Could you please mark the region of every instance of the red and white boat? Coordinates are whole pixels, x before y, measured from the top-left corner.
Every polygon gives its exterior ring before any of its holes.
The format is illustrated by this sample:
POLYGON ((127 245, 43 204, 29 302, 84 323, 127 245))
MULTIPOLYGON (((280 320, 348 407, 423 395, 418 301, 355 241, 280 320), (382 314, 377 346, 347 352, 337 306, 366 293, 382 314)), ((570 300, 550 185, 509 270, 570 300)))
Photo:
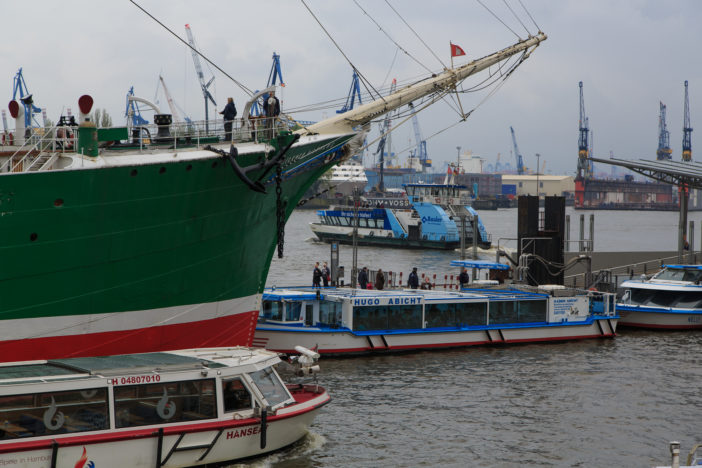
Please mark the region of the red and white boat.
MULTIPOLYGON (((117 467, 186 467, 220 463, 264 454, 291 445, 303 437, 319 409, 331 400, 327 392, 316 384, 284 384, 274 367, 281 360, 275 352, 235 347, 13 363, 0 365, 0 465, 26 468, 65 467, 88 468, 117 467)), ((313 364, 317 354, 302 348, 302 356, 297 361, 303 374, 313 373, 319 368, 313 364)))

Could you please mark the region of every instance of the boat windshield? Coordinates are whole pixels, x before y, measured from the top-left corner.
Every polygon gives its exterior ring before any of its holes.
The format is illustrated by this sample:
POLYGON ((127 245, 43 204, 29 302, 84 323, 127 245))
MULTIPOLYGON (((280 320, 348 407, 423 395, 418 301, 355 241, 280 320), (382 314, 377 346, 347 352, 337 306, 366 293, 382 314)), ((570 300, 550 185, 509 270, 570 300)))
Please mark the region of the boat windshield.
POLYGON ((692 282, 696 283, 702 280, 702 270, 693 269, 666 268, 654 276, 654 279, 659 280, 673 281, 692 282))
POLYGON ((291 397, 281 380, 273 368, 269 367, 258 371, 250 373, 252 379, 259 389, 270 406, 274 407, 290 399, 291 397))

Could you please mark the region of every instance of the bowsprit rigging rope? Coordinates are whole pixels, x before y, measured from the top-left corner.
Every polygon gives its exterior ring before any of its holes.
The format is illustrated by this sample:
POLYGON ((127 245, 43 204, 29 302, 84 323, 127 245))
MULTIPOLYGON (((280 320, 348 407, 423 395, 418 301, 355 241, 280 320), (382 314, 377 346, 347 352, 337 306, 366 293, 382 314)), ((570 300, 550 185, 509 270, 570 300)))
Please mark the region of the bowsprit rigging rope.
POLYGON ((380 99, 383 99, 382 95, 380 94, 357 68, 351 61, 331 35, 312 11, 306 3, 305 0, 301 0, 301 2, 319 25, 335 46, 357 74, 370 94, 369 86, 376 94, 380 99))
POLYGON ((403 22, 415 35, 422 43, 432 54, 441 64, 444 68, 448 68, 441 60, 437 55, 422 39, 416 32, 404 19, 394 7, 390 4, 388 0, 385 0, 386 4, 390 7, 403 22))
POLYGON ((378 28, 392 43, 396 45, 397 48, 403 52, 409 57, 426 70, 430 73, 433 72, 426 66, 417 59, 395 41, 366 10, 359 4, 357 0, 353 0, 354 2, 361 10, 378 28))
POLYGON ((503 0, 504 3, 507 7, 510 10, 517 20, 522 26, 524 28, 528 35, 531 35, 529 31, 519 17, 514 11, 511 7, 507 2, 506 0, 503 0))
POLYGON ((253 96, 253 91, 235 79, 226 72, 202 53, 193 47, 186 41, 179 36, 174 32, 133 0, 128 0, 143 12, 189 48, 195 52, 207 62, 213 66, 225 76, 228 78, 250 96, 253 96))
POLYGON ((520 4, 527 14, 538 30, 540 33, 541 29, 535 21, 530 13, 526 8, 522 2, 522 0, 518 0, 520 4))
POLYGON ((475 0, 482 6, 490 13, 520 40, 522 40, 522 38, 501 19, 491 10, 484 4, 479 0, 475 0))

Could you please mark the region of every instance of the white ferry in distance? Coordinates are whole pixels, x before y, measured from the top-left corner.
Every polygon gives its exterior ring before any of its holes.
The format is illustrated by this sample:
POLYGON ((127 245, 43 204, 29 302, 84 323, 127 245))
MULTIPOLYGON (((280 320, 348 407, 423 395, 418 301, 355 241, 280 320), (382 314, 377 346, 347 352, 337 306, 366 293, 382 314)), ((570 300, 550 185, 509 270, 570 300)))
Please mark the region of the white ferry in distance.
MULTIPOLYGON (((308 428, 319 409, 330 401, 329 394, 319 385, 285 385, 273 367, 281 361, 277 354, 269 351, 238 347, 202 349, 114 356, 77 358, 0 364, 0 465, 27 468, 64 467, 88 468, 117 467, 139 468, 204 466, 261 455, 291 445, 306 435, 308 428)), ((296 361, 301 374, 313 373, 319 368, 313 364, 318 354, 298 347, 301 356, 296 361)))
POLYGON ((372 290, 341 288, 298 288, 268 289, 264 292, 263 301, 254 339, 254 345, 282 352, 294 353, 294 345, 299 343, 322 354, 340 355, 485 345, 556 341, 615 336, 618 317, 615 307, 615 294, 572 290, 556 286, 537 288, 516 285, 502 286, 476 288, 459 292, 414 289, 394 290, 372 290))
POLYGON ((648 279, 629 280, 622 283, 620 287, 623 291, 622 297, 616 307, 622 315, 620 322, 621 326, 655 329, 695 329, 702 328, 702 265, 664 265, 663 269, 648 279))

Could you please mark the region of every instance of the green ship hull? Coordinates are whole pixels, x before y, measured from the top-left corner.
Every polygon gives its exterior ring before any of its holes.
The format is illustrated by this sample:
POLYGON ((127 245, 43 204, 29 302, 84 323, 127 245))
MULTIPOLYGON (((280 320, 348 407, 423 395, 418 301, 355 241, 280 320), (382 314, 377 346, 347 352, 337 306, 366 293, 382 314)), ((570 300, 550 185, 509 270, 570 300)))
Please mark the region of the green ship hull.
MULTIPOLYGON (((0 174, 0 350, 3 361, 37 359, 64 356, 110 354, 126 350, 137 352, 188 347, 251 345, 259 299, 278 240, 278 202, 282 203, 286 220, 308 187, 342 156, 341 148, 354 134, 325 137, 307 137, 290 147, 282 164, 281 194, 276 194, 275 169, 261 179, 267 193, 251 190, 236 174, 225 157, 204 150, 142 153, 126 150, 91 159, 75 155, 68 169, 0 174)), ((275 148, 257 143, 269 151, 241 150, 237 162, 244 167, 270 156, 275 148)))

